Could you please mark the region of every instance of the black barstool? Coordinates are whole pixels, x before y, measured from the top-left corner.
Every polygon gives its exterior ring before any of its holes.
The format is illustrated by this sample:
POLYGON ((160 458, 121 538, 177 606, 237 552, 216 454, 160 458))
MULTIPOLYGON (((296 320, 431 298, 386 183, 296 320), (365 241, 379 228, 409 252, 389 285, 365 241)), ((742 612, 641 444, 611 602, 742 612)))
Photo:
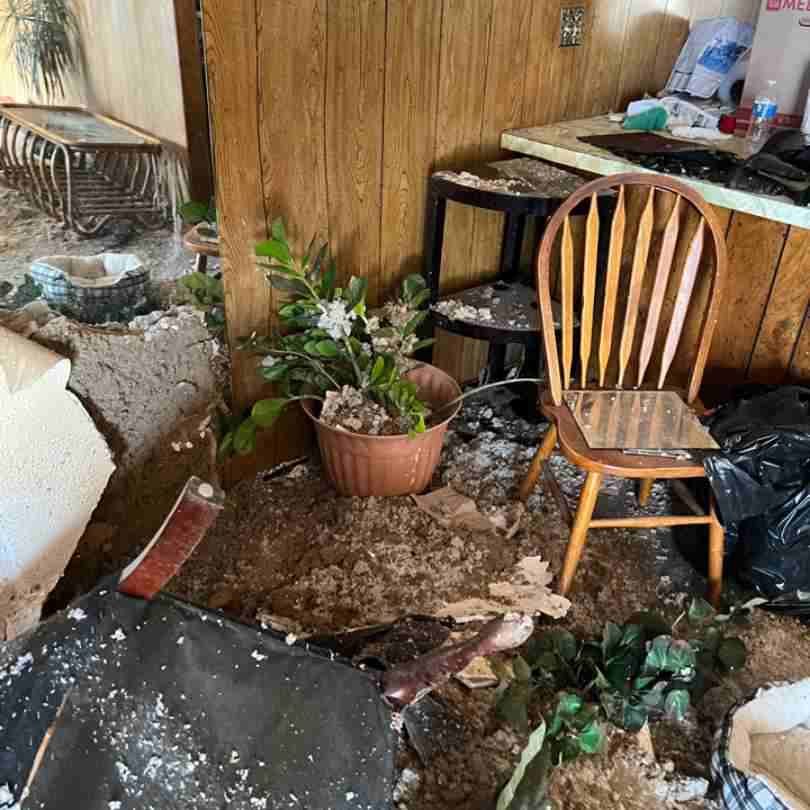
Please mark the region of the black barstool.
MULTIPOLYGON (((521 279, 519 261, 529 218, 537 219, 534 252, 542 238, 546 221, 566 198, 587 181, 575 174, 531 158, 519 158, 476 166, 465 171, 438 171, 431 176, 428 186, 428 205, 425 226, 425 278, 431 292, 431 324, 452 333, 489 342, 488 377, 492 381, 503 379, 505 372, 506 349, 509 344, 520 344, 526 347, 526 364, 535 374, 540 364, 540 327, 533 279, 521 279), (504 212, 505 216, 499 275, 494 282, 474 287, 441 299, 439 293, 447 200, 478 208, 504 212), (471 317, 469 308, 484 310, 488 318, 471 317), (461 306, 442 306, 442 300, 456 302, 461 306)), ((558 318, 559 310, 555 310, 555 326, 559 327, 558 318)))

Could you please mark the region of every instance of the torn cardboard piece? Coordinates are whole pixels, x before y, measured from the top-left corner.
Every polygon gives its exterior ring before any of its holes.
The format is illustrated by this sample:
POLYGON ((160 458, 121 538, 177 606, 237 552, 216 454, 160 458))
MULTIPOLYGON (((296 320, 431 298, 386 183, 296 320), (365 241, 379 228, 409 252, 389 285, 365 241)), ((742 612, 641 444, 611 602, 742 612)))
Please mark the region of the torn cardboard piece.
POLYGON ((450 617, 460 623, 485 619, 493 615, 511 612, 525 613, 531 615, 542 614, 557 618, 563 618, 567 613, 571 604, 569 600, 552 592, 550 586, 553 576, 548 567, 548 563, 539 556, 529 556, 518 562, 508 581, 492 583, 488 586, 490 597, 485 599, 472 598, 449 604, 439 610, 437 616, 450 617))
POLYGON ((108 446, 78 399, 66 389, 70 368, 70 361, 0 326, 0 481, 4 482, 0 494, 0 638, 13 638, 37 623, 45 599, 58 580, 71 557, 115 467, 108 446))
POLYGON ((519 528, 521 518, 525 510, 524 504, 517 502, 512 507, 496 510, 490 515, 485 515, 480 512, 475 501, 457 492, 450 485, 441 489, 422 495, 412 495, 413 500, 419 508, 443 526, 478 532, 500 532, 509 540, 519 528))

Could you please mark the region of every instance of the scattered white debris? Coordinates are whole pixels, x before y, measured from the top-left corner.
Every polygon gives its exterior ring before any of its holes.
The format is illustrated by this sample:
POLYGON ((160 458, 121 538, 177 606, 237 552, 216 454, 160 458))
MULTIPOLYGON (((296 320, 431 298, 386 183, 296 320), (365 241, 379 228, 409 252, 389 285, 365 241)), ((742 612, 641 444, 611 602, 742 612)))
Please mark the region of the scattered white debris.
POLYGON ((393 791, 393 799, 394 803, 406 801, 418 790, 421 780, 420 775, 415 771, 409 768, 404 768, 393 791))
POLYGON ((115 641, 121 641, 125 640, 126 636, 122 628, 119 627, 111 636, 110 638, 115 641))
POLYGON ((257 650, 254 650, 251 654, 251 658, 259 662, 266 660, 268 656, 261 653, 257 650))
POLYGON ((346 802, 347 801, 353 801, 356 795, 354 792, 348 791, 345 795, 346 802))
POLYGON ((250 797, 250 804, 251 808, 256 808, 256 810, 266 810, 267 806, 267 798, 261 797, 250 797))
POLYGON ((87 614, 83 609, 79 608, 72 608, 67 615, 68 618, 75 621, 81 621, 87 618, 87 614))
POLYGON ((171 446, 173 450, 173 451, 178 453, 182 451, 182 446, 181 442, 171 442, 171 446))
POLYGON ((658 798, 674 803, 682 803, 694 801, 705 797, 709 787, 709 783, 706 779, 699 777, 681 777, 669 782, 661 782, 656 785, 655 791, 658 798))
POLYGON ((163 763, 161 758, 156 756, 151 756, 144 770, 144 775, 146 778, 153 779, 156 777, 158 771, 163 763))
POLYGON ((448 318, 454 320, 463 320, 470 321, 489 322, 493 320, 493 316, 490 308, 473 307, 456 299, 445 299, 433 305, 433 309, 448 318))
POLYGON ((25 655, 19 656, 11 666, 8 671, 0 671, 0 677, 3 677, 7 675, 15 677, 21 674, 22 672, 33 664, 33 655, 30 653, 26 653, 25 655))
POLYGON ((176 642, 177 645, 180 646, 184 643, 185 639, 185 637, 181 635, 182 636, 179 636, 176 642))
POLYGON ((291 632, 286 635, 285 639, 285 643, 289 646, 293 646, 296 642, 298 638, 294 633, 291 632))
POLYGON ((391 729, 400 734, 402 733, 404 726, 404 720, 400 712, 393 712, 391 716, 391 720, 390 725, 391 729))
POLYGON ((14 797, 8 784, 0 786, 0 807, 5 808, 11 808, 15 803, 14 797))
POLYGON ((165 717, 167 712, 165 704, 163 700, 162 694, 158 694, 157 697, 155 709, 156 713, 159 717, 165 717))
POLYGON ((230 760, 229 760, 231 764, 235 764, 239 762, 240 758, 239 754, 236 750, 232 750, 230 757, 230 760))
POLYGON ((122 803, 119 801, 109 801, 108 806, 109 810, 120 810, 122 803))

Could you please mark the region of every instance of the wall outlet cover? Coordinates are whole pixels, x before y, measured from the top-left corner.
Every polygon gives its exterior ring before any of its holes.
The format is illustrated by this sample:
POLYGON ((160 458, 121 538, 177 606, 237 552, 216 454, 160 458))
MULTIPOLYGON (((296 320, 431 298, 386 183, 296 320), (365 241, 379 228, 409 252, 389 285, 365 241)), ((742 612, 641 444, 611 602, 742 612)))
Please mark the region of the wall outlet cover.
POLYGON ((584 6, 561 7, 560 18, 560 47, 570 47, 582 45, 584 32, 586 10, 584 6))

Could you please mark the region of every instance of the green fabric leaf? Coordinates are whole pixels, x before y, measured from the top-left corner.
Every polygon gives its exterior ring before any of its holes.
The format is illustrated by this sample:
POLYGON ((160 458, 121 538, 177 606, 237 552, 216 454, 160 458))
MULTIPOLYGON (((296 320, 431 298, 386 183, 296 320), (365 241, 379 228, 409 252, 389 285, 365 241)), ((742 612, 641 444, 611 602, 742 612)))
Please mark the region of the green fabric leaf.
MULTIPOLYGON (((531 733, 526 746, 521 753, 520 759, 511 777, 500 793, 497 803, 496 810, 518 810, 518 805, 514 800, 519 792, 525 795, 527 784, 521 789, 521 784, 524 780, 535 783, 541 789, 540 802, 545 795, 545 789, 544 784, 550 769, 550 762, 548 756, 549 746, 545 747, 545 755, 541 756, 543 751, 546 734, 545 724, 541 721, 540 725, 531 733)), ((531 804, 522 804, 523 807, 531 807, 531 804)))
POLYGON ((528 730, 528 704, 530 696, 530 686, 526 683, 513 681, 501 695, 496 705, 496 713, 499 718, 519 732, 524 733, 528 730))
POLYGON ((281 414, 288 402, 286 398, 272 398, 260 400, 255 403, 251 411, 251 416, 257 425, 263 428, 267 428, 272 426, 281 414))
POLYGON ((684 719, 689 706, 690 700, 689 692, 683 689, 676 689, 669 692, 666 697, 664 705, 664 710, 667 718, 680 721, 684 719))
POLYGON ((588 754, 595 754, 601 749, 605 738, 604 733, 600 725, 592 720, 578 735, 577 740, 581 751, 588 754))
POLYGON ((627 623, 642 627, 644 634, 646 640, 650 640, 658 636, 671 634, 671 627, 661 615, 652 611, 639 611, 629 618, 627 623))
POLYGON ((608 661, 615 649, 621 642, 623 634, 622 629, 616 624, 612 622, 607 622, 603 630, 602 649, 603 658, 608 661))
POLYGON ((716 655, 726 670, 733 671, 742 668, 745 664, 747 656, 746 648, 742 640, 736 637, 725 638, 719 646, 716 655))
POLYGON ((647 711, 645 707, 633 705, 625 700, 623 707, 622 720, 621 724, 624 729, 630 731, 639 731, 647 721, 647 711))
POLYGON ((570 717, 575 715, 583 708, 583 700, 579 695, 571 693, 564 693, 560 695, 557 711, 562 717, 570 717))
POLYGON ((513 671, 516 680, 527 683, 531 681, 531 675, 532 677, 531 669, 526 661, 519 655, 512 660, 513 671))
POLYGON ((691 601, 687 613, 687 617, 690 623, 695 624, 701 624, 707 619, 714 615, 714 609, 710 603, 701 597, 694 597, 691 601))
POLYGON ((280 217, 274 219, 271 225, 271 234, 274 240, 284 243, 287 241, 285 225, 282 218, 280 217))
POLYGON ((288 247, 285 243, 274 238, 275 239, 265 240, 257 243, 255 247, 255 252, 257 256, 264 257, 269 257, 274 259, 285 265, 290 264, 292 258, 288 247))
POLYGON ((644 674, 654 674, 663 671, 667 666, 671 641, 671 637, 667 636, 659 636, 653 640, 644 661, 644 674))
POLYGON ((255 450, 257 425, 250 417, 240 424, 234 432, 233 443, 233 447, 236 453, 240 455, 245 455, 249 454, 255 450))
POLYGON ((666 663, 666 669, 671 672, 677 672, 685 669, 694 668, 695 664, 695 654, 689 642, 681 640, 675 640, 670 643, 666 663))

